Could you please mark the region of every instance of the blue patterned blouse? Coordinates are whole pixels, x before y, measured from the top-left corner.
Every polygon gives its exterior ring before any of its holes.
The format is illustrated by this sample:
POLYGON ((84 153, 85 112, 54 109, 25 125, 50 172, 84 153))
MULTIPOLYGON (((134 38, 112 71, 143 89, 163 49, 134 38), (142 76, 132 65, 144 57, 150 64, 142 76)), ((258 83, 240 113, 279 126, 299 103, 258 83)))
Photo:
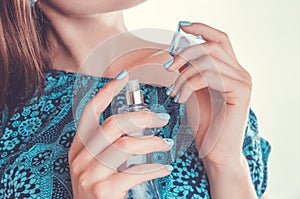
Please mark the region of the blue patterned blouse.
MULTIPOLYGON (((76 131, 76 123, 80 117, 83 106, 111 79, 52 70, 46 73, 46 79, 42 95, 33 97, 28 105, 22 108, 15 108, 10 115, 5 108, 0 117, 0 198, 53 198, 62 199, 72 198, 72 189, 68 163, 68 151, 76 131)), ((175 168, 169 176, 157 179, 158 188, 162 199, 175 198, 210 198, 208 177, 201 161, 198 157, 198 153, 188 133, 188 127, 185 120, 185 105, 176 103, 170 97, 165 94, 166 87, 142 84, 145 100, 150 106, 155 104, 155 110, 168 112, 171 116, 169 124, 156 133, 161 137, 170 137, 177 140, 172 150, 172 164, 175 168), (180 140, 180 145, 176 144, 180 140)), ((270 151, 270 144, 259 136, 256 117, 252 110, 249 110, 249 117, 245 133, 243 148, 244 155, 247 159, 251 173, 252 180, 258 196, 262 195, 266 189, 267 183, 267 162, 270 151)), ((101 116, 100 124, 110 116, 114 107, 110 105, 101 116)))

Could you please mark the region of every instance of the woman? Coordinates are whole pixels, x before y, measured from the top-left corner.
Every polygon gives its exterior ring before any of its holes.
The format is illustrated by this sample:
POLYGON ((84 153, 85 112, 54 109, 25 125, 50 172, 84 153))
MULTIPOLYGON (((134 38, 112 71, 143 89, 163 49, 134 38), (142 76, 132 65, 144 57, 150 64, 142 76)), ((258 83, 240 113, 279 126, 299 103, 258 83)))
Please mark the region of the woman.
MULTIPOLYGON (((72 92, 78 68, 92 49, 99 43, 115 35, 126 32, 121 10, 132 7, 143 2, 134 0, 122 1, 116 0, 84 1, 38 0, 37 2, 4 0, 0 3, 1 67, 1 129, 0 194, 2 198, 124 198, 128 190, 145 181, 157 179, 160 194, 162 198, 260 198, 266 189, 267 177, 267 160, 270 149, 269 144, 258 135, 255 115, 249 108, 251 89, 251 78, 245 69, 238 63, 229 40, 225 33, 200 23, 181 22, 181 29, 188 33, 202 36, 207 42, 200 47, 206 51, 200 52, 193 47, 188 48, 173 57, 167 53, 148 50, 141 50, 122 59, 122 65, 117 63, 111 64, 97 80, 99 83, 88 100, 77 102, 82 112, 77 128, 75 119, 72 115, 72 92), (200 161, 198 152, 202 148, 203 136, 195 137, 195 146, 178 158, 170 165, 164 166, 158 163, 131 167, 128 171, 139 171, 154 170, 151 174, 136 175, 132 172, 119 172, 115 169, 124 159, 115 151, 113 159, 109 151, 115 146, 132 154, 171 150, 172 140, 157 136, 143 140, 121 135, 147 127, 162 127, 168 125, 174 132, 183 114, 178 111, 185 101, 191 118, 200 118, 199 113, 191 111, 197 105, 202 114, 200 124, 196 131, 197 135, 205 135, 210 124, 208 88, 225 95, 226 119, 217 143, 200 161), (107 112, 107 108, 113 98, 126 84, 129 78, 127 71, 133 70, 138 64, 154 60, 163 60, 165 75, 175 71, 183 74, 171 80, 175 84, 168 89, 164 86, 150 86, 149 90, 166 91, 175 101, 168 101, 168 115, 142 111, 118 115, 118 120, 107 112), (103 159, 112 160, 115 167, 108 167, 89 153, 87 145, 94 146, 95 154, 103 159), (219 74, 204 66, 211 61, 218 66, 219 74), (220 75, 225 87, 215 84, 216 75, 220 75), (193 67, 182 68, 188 60, 193 67), (83 143, 81 135, 87 135, 87 143, 83 143), (123 123, 127 129, 118 128, 118 123, 123 123), (102 116, 94 118, 95 112, 102 116), (183 76, 189 81, 181 81, 183 76), (100 118, 100 128, 98 122, 100 118)), ((79 85, 75 93, 85 89, 85 85, 79 85)), ((96 78, 81 74, 83 80, 96 78)), ((140 42, 138 38, 133 38, 132 42, 140 42)), ((114 51, 114 46, 109 46, 108 50, 114 51)))

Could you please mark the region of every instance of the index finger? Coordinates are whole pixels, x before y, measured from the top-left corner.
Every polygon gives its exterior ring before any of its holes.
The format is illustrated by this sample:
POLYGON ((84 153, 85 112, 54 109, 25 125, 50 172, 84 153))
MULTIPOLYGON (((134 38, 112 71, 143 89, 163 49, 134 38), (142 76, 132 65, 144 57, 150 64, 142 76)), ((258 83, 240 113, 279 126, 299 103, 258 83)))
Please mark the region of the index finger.
POLYGON ((118 94, 125 86, 129 79, 126 69, 116 76, 116 78, 112 80, 103 87, 101 89, 85 106, 80 119, 77 129, 77 131, 74 137, 70 150, 69 157, 74 157, 82 149, 83 145, 82 139, 85 137, 80 137, 83 135, 88 136, 89 134, 88 132, 96 131, 99 126, 100 118, 100 114, 105 110, 112 100, 114 96, 118 94))
POLYGON ((185 24, 180 24, 181 29, 185 32, 188 33, 199 36, 203 37, 206 41, 211 41, 215 42, 220 43, 223 48, 232 56, 235 58, 236 58, 234 51, 228 36, 226 33, 209 26, 205 24, 196 22, 197 23, 185 24))

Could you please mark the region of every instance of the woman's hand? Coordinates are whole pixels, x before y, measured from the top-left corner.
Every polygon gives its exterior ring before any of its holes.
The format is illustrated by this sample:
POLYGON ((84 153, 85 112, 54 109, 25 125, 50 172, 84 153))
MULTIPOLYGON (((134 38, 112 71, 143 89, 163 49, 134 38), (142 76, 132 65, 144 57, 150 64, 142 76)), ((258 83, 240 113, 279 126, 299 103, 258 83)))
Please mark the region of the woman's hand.
POLYGON ((195 118, 200 118, 200 122, 188 121, 193 124, 197 124, 196 127, 190 127, 196 131, 195 140, 196 146, 202 159, 210 181, 210 190, 212 198, 233 199, 238 199, 243 198, 252 199, 257 198, 251 179, 247 162, 242 152, 242 148, 249 108, 252 86, 250 74, 239 64, 228 37, 225 33, 200 23, 192 23, 182 22, 181 29, 187 33, 203 37, 207 42, 189 47, 178 53, 174 58, 173 63, 172 60, 164 64, 168 71, 178 71, 180 74, 174 84, 170 88, 168 92, 179 103, 187 102, 187 106, 190 112, 197 112, 197 108, 200 113, 188 115, 188 119, 195 120, 195 118), (193 93, 195 94, 196 100, 190 100, 193 93), (190 66, 183 66, 189 61, 190 66))
POLYGON ((73 192, 74 198, 99 199, 105 198, 115 199, 124 198, 129 189, 143 182, 160 177, 163 177, 170 174, 172 167, 159 164, 142 164, 134 166, 121 172, 117 172, 117 168, 133 154, 143 154, 155 151, 166 151, 172 149, 172 140, 162 139, 156 136, 148 137, 139 137, 121 136, 127 133, 134 132, 147 128, 162 127, 168 123, 169 115, 162 113, 157 114, 149 111, 134 112, 123 114, 113 115, 106 119, 103 124, 99 127, 100 114, 104 111, 111 101, 114 96, 125 86, 128 80, 128 74, 123 72, 101 89, 96 95, 85 107, 78 126, 77 131, 69 152, 69 161, 73 192))
MULTIPOLYGON (((250 75, 238 62, 228 37, 225 33, 200 23, 192 23, 181 27, 182 30, 193 35, 202 36, 207 42, 189 47, 180 52, 174 58, 174 62, 166 69, 170 71, 179 71, 180 74, 174 84, 173 88, 170 89, 170 95, 176 99, 179 103, 186 102, 194 91, 199 96, 198 99, 203 99, 202 94, 211 94, 208 98, 212 102, 197 101, 198 105, 204 104, 217 107, 216 103, 221 101, 222 108, 218 108, 218 115, 212 115, 212 119, 205 125, 210 128, 207 132, 197 132, 199 135, 205 133, 214 135, 214 138, 219 139, 214 147, 216 140, 205 139, 198 142, 201 155, 206 155, 205 159, 212 163, 223 165, 230 164, 234 161, 239 161, 242 156, 242 146, 247 118, 252 85, 250 75), (212 91, 217 91, 218 94, 203 92, 208 88, 212 91), (192 65, 187 67, 183 67, 187 61, 192 65)), ((198 139, 203 138, 206 136, 198 136, 198 139)))

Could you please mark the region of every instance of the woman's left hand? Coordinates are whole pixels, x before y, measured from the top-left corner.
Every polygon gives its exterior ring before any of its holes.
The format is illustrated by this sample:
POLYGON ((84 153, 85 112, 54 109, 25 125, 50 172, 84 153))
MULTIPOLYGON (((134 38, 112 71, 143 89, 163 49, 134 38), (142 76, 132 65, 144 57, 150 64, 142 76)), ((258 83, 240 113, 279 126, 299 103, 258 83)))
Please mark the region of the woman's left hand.
MULTIPOLYGON (((197 146, 198 150, 205 154, 204 160, 210 164, 226 166, 242 162, 245 158, 242 152, 242 147, 248 115, 252 88, 251 77, 247 71, 240 65, 236 57, 228 37, 224 32, 220 31, 201 23, 195 23, 189 24, 185 23, 185 25, 181 25, 181 29, 187 33, 203 37, 206 41, 205 43, 192 46, 185 49, 175 56, 173 62, 169 61, 165 66, 168 71, 178 71, 180 74, 174 84, 173 88, 170 89, 169 93, 178 103, 182 103, 188 101, 192 94, 201 95, 205 89, 210 89, 221 95, 211 96, 207 98, 213 101, 215 96, 222 96, 222 107, 217 115, 213 115, 207 124, 206 132, 197 132, 197 134, 205 133, 207 136, 214 135, 210 138, 203 140, 204 136, 199 136, 200 141, 195 143, 201 143, 201 146, 197 146), (185 62, 190 62, 190 66, 184 68, 185 62)), ((197 105, 204 103, 213 105, 214 104, 198 100, 202 97, 198 97, 197 105)), ((215 99, 217 102, 221 99, 215 99)))

